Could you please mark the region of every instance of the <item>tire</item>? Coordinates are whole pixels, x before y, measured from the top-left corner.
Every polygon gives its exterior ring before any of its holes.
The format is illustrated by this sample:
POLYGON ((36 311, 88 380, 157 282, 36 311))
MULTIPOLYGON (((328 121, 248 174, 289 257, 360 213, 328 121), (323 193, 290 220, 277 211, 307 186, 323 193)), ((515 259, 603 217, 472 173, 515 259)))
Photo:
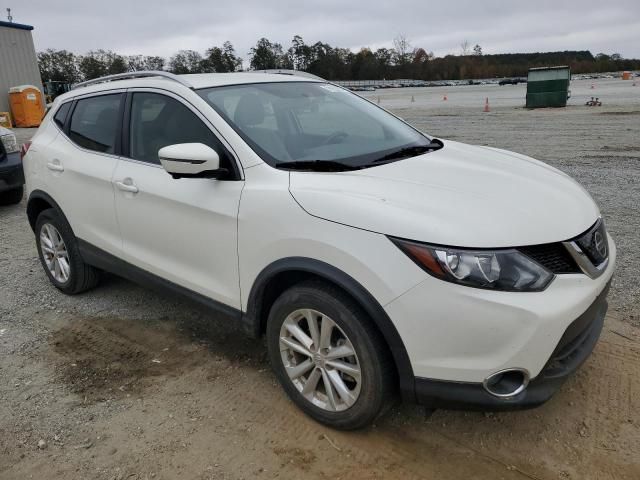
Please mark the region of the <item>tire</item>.
POLYGON ((18 204, 22 200, 24 192, 24 187, 20 185, 20 187, 0 193, 0 205, 11 205, 18 204))
POLYGON ((88 290, 96 286, 99 280, 99 271, 84 262, 79 252, 78 243, 69 224, 64 217, 54 209, 47 209, 40 213, 37 218, 35 228, 37 249, 42 266, 51 283, 62 292, 70 295, 77 294, 88 290), (50 239, 61 239, 63 243, 61 248, 52 248, 50 243, 48 247, 43 239, 43 235, 50 239), (51 257, 57 255, 68 267, 62 268, 62 263, 58 263, 59 269, 50 268, 51 257), (50 249, 46 253, 42 250, 46 248, 50 249), (50 250, 55 250, 57 254, 52 254, 50 250))
POLYGON ((295 286, 284 292, 274 303, 270 311, 267 326, 267 342, 271 365, 279 381, 292 401, 307 414, 316 420, 333 428, 345 430, 359 429, 370 424, 391 406, 395 390, 395 368, 387 345, 361 308, 341 290, 324 282, 310 281, 295 286), (303 345, 290 329, 296 331, 295 324, 307 335, 306 342, 316 340, 303 354, 290 348, 291 342, 303 345), (331 328, 332 334, 328 341, 323 340, 322 328, 326 320, 331 328), (317 325, 315 338, 311 331, 309 317, 317 325), (356 354, 335 357, 338 353, 352 351, 356 354), (313 384, 317 385, 312 391, 303 393, 306 387, 313 384), (328 394, 325 381, 331 385, 332 395, 328 394), (298 374, 301 368, 307 372, 295 378, 289 378, 298 374), (354 377, 345 371, 355 371, 354 377), (282 343, 284 338, 288 343, 282 343))

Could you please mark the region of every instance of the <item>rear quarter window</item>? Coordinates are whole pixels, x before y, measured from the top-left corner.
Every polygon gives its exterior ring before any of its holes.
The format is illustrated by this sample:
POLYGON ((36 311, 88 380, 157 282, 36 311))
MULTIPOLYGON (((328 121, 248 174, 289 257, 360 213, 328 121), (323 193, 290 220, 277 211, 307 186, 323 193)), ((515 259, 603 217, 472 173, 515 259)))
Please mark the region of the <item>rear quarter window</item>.
POLYGON ((54 116, 54 122, 61 128, 63 128, 67 116, 71 106, 71 102, 66 102, 61 105, 58 109, 54 116))

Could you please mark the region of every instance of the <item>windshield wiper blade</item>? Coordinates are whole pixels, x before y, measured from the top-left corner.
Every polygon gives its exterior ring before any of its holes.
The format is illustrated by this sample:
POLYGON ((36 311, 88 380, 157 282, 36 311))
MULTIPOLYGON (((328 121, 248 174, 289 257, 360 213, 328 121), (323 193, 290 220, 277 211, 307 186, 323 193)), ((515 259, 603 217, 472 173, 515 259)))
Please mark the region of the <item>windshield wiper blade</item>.
POLYGON ((435 139, 431 143, 424 145, 420 145, 402 148, 377 159, 373 160, 374 163, 384 162, 386 161, 410 157, 416 156, 429 151, 434 151, 439 149, 443 147, 443 143, 439 140, 435 139))
POLYGON ((290 170, 302 170, 325 171, 347 171, 359 169, 361 167, 354 166, 339 162, 330 160, 299 160, 295 161, 290 161, 280 162, 274 165, 276 168, 290 170))

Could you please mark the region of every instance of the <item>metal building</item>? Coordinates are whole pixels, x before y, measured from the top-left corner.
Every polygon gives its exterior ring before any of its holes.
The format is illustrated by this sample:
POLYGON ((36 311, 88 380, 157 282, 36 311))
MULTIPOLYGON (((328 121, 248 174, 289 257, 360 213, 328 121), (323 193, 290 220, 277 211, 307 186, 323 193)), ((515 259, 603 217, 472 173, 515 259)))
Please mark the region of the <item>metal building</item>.
POLYGON ((27 84, 36 86, 43 91, 32 34, 33 26, 9 22, 0 21, 0 112, 9 111, 9 88, 27 84))
POLYGON ((526 101, 526 108, 555 107, 565 107, 570 93, 569 88, 571 77, 570 68, 567 66, 558 66, 556 67, 548 67, 530 68, 528 75, 526 101))

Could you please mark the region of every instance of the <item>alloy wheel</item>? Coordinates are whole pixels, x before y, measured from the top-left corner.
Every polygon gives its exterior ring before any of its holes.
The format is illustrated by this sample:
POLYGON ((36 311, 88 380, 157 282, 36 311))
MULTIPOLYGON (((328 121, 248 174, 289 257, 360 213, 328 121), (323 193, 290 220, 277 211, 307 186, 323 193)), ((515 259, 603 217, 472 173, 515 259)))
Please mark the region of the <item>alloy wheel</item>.
POLYGON ((280 332, 280 348, 281 358, 290 380, 303 397, 316 406, 327 411, 343 411, 352 406, 357 400, 361 390, 362 372, 355 349, 344 331, 327 315, 312 309, 300 309, 289 314, 283 323, 280 332))
POLYGON ((40 245, 43 258, 49 272, 56 281, 62 284, 66 283, 69 279, 70 275, 70 267, 69 254, 63 239, 58 230, 51 223, 45 223, 40 230, 40 245))

